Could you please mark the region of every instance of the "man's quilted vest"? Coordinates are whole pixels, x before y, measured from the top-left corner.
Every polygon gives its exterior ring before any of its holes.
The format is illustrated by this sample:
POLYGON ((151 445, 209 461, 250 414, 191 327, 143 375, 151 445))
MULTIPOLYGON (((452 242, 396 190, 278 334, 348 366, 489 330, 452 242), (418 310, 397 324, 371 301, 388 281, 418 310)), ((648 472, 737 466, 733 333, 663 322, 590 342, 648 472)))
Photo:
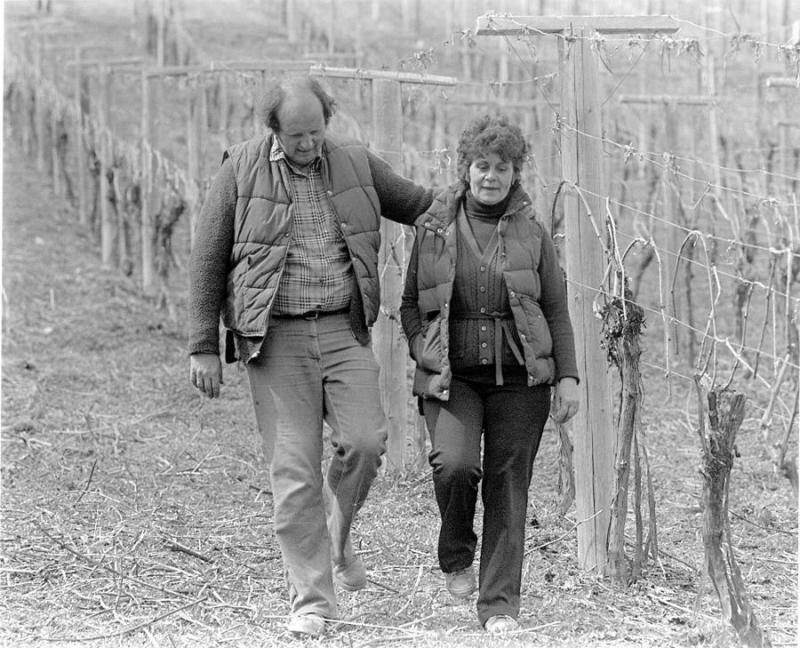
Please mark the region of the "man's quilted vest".
MULTIPOLYGON (((282 275, 291 238, 294 207, 277 165, 269 160, 273 135, 251 139, 230 148, 224 153, 232 162, 237 182, 237 198, 230 268, 227 280, 227 300, 223 308, 222 319, 226 328, 244 336, 262 336, 266 334, 270 311, 282 275)), ((322 178, 352 259, 355 276, 361 293, 366 324, 371 327, 377 317, 380 301, 378 270, 378 251, 380 244, 380 209, 378 196, 374 188, 366 151, 362 144, 344 143, 328 136, 323 147, 322 158, 322 178)))
MULTIPOLYGON (((417 276, 418 306, 423 322, 423 348, 434 353, 423 353, 433 362, 421 367, 418 359, 414 393, 447 401, 451 372, 447 351, 449 347, 449 320, 457 251, 456 215, 463 199, 465 188, 459 183, 438 195, 427 212, 417 219, 418 271, 417 276)), ((519 334, 530 385, 552 382, 556 369, 552 355, 552 340, 547 323, 539 305, 541 282, 537 271, 541 256, 541 241, 546 232, 534 218, 530 199, 522 189, 516 188, 505 213, 498 222, 499 256, 512 314, 519 334)))

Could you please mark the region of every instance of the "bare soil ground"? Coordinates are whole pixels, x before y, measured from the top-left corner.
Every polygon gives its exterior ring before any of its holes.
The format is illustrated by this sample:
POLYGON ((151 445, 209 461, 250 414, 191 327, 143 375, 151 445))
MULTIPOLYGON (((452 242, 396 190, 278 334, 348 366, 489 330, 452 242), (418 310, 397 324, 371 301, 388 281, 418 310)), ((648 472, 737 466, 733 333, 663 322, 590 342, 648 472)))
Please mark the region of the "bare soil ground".
MULTIPOLYGON (((8 138, 4 148, 3 243, 1 615, 0 637, 6 646, 275 646, 295 643, 283 630, 287 608, 283 570, 271 527, 271 497, 242 372, 228 366, 222 400, 202 400, 188 384, 184 321, 173 321, 140 296, 128 280, 102 268, 93 241, 79 229, 73 209, 59 200, 8 138)), ((457 604, 448 597, 434 551, 438 522, 428 470, 401 478, 380 477, 356 526, 357 546, 369 569, 369 588, 340 596, 342 622, 326 638, 325 645, 354 646, 729 646, 737 641, 721 619, 717 598, 703 572, 698 441, 679 395, 670 405, 648 399, 645 420, 657 496, 661 564, 649 565, 642 579, 624 590, 578 568, 574 513, 558 516, 558 458, 554 435, 546 436, 535 470, 528 537, 520 634, 491 642, 477 625, 473 601, 457 604)), ((735 549, 755 612, 774 645, 797 645, 797 504, 785 479, 773 472, 754 419, 745 419, 729 497, 735 549)))

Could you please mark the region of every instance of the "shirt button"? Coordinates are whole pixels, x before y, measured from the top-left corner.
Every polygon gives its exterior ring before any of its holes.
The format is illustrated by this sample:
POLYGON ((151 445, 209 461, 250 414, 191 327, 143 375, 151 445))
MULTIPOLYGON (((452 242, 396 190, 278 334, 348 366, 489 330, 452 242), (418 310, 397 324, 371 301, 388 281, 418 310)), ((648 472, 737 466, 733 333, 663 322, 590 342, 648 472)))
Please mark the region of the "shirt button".
POLYGON ((481 272, 485 272, 486 270, 486 266, 480 266, 480 270, 481 272))
POLYGON ((481 343, 481 347, 484 348, 486 348, 488 346, 486 342, 482 342, 484 343, 481 343))
POLYGON ((482 358, 481 360, 481 364, 485 365, 489 362, 487 358, 482 358))
POLYGON ((487 329, 485 325, 482 325, 481 327, 481 331, 486 331, 487 329))
POLYGON ((486 292, 486 287, 484 286, 480 286, 479 290, 483 293, 486 292))
POLYGON ((485 313, 486 311, 486 307, 480 307, 480 311, 481 313, 485 313))

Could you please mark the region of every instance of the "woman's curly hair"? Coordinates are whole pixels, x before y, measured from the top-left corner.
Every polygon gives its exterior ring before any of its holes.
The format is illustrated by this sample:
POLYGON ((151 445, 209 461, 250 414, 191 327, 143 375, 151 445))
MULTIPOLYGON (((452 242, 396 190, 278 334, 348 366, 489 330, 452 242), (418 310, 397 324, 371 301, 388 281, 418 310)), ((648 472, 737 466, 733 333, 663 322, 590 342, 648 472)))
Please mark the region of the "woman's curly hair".
POLYGON ((278 113, 284 101, 289 94, 305 91, 309 92, 318 98, 322 106, 325 126, 336 111, 336 103, 332 96, 325 90, 320 82, 315 77, 296 77, 278 81, 269 86, 262 96, 260 114, 263 123, 276 133, 280 132, 280 125, 278 117, 278 113))
POLYGON ((462 133, 460 137, 457 149, 457 169, 458 177, 468 182, 469 175, 468 171, 471 164, 475 159, 489 153, 496 153, 502 160, 511 162, 516 173, 520 172, 524 163, 528 156, 529 147, 520 128, 511 122, 506 115, 491 116, 487 114, 473 119, 462 133))

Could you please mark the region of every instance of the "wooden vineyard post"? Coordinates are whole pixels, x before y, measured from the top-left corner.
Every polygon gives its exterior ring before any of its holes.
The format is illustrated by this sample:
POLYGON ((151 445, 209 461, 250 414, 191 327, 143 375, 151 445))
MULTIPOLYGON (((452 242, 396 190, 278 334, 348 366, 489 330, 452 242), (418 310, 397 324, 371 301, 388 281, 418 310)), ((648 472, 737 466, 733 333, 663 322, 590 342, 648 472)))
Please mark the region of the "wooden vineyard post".
POLYGON ((190 222, 190 249, 194 247, 195 235, 195 225, 200 205, 199 187, 204 175, 203 140, 206 112, 205 108, 206 96, 204 87, 199 81, 192 91, 188 105, 187 134, 188 164, 188 174, 191 185, 191 194, 188 198, 188 206, 190 222))
MULTIPOLYGON (((381 311, 373 329, 374 346, 378 353, 381 370, 381 392, 390 430, 387 451, 387 468, 392 472, 402 472, 405 460, 406 430, 408 425, 407 404, 410 395, 406 378, 407 352, 398 323, 399 319, 398 308, 402 296, 405 258, 404 249, 404 233, 402 225, 382 219, 379 264, 381 295, 381 311)), ((402 169, 402 116, 401 87, 398 81, 376 78, 372 83, 372 122, 376 152, 395 169, 402 169)))
MULTIPOLYGON (((48 145, 50 149, 49 167, 52 173, 53 193, 59 197, 64 197, 65 193, 63 178, 64 171, 60 154, 61 131, 63 124, 63 116, 62 105, 52 106, 50 112, 48 145)), ((47 49, 48 55, 47 64, 50 71, 50 78, 54 88, 58 89, 57 83, 59 66, 57 62, 58 58, 55 47, 51 47, 47 49)))
POLYGON ((587 207, 576 192, 570 191, 564 196, 566 269, 568 276, 589 289, 570 290, 570 314, 577 330, 576 351, 583 364, 579 369, 584 387, 581 408, 574 425, 577 520, 587 522, 578 526, 579 562, 584 568, 604 571, 607 564, 607 535, 612 500, 614 432, 611 407, 609 367, 600 345, 601 323, 594 315, 593 309, 598 278, 604 275, 605 259, 594 228, 604 221, 604 207, 599 196, 607 194, 607 180, 603 176, 600 115, 596 80, 599 69, 585 38, 579 37, 569 49, 559 39, 562 79, 562 112, 568 121, 561 131, 563 180, 586 190, 587 207), (591 209, 592 223, 587 209, 591 209))
POLYGON ((298 9, 296 5, 296 0, 285 0, 285 24, 288 42, 293 45, 298 43, 300 40, 299 28, 298 9))
POLYGON ((88 178, 88 158, 85 145, 85 130, 88 111, 89 96, 86 77, 82 63, 83 53, 83 47, 79 46, 75 52, 75 84, 74 95, 76 114, 74 138, 77 170, 77 187, 79 223, 85 227, 89 224, 88 178))
POLYGON ((40 33, 34 37, 34 72, 36 80, 35 97, 35 124, 36 146, 36 165, 38 173, 43 174, 48 173, 49 148, 48 144, 49 138, 47 134, 49 130, 47 109, 43 84, 44 77, 43 50, 43 42, 40 33))
POLYGON ((608 535, 613 494, 615 436, 610 390, 611 375, 605 352, 600 345, 602 322, 593 314, 599 278, 604 277, 606 262, 603 255, 606 210, 603 198, 611 192, 604 174, 602 147, 601 102, 597 85, 600 63, 589 39, 595 34, 637 34, 671 33, 677 30, 675 22, 667 16, 587 16, 543 17, 483 16, 478 19, 476 35, 531 37, 532 33, 559 35, 559 63, 561 83, 561 125, 562 175, 566 190, 564 201, 567 274, 571 283, 569 294, 570 315, 576 331, 576 348, 580 374, 581 407, 574 424, 578 561, 582 568, 605 572, 608 568, 608 535))
MULTIPOLYGON (((783 195, 790 195, 793 191, 791 179, 793 171, 792 156, 792 150, 790 143, 789 130, 795 128, 800 128, 800 123, 783 118, 778 120, 776 125, 778 133, 780 156, 780 169, 781 179, 786 182, 786 189, 783 195)), ((787 77, 769 76, 766 80, 766 88, 790 88, 796 90, 800 90, 800 82, 796 79, 792 77, 787 77)), ((787 101, 784 105, 788 105, 787 101)))
POLYGON ((103 264, 108 267, 113 264, 114 253, 117 240, 117 220, 109 202, 111 186, 109 180, 109 174, 113 165, 113 148, 111 140, 110 122, 111 108, 111 74, 108 65, 100 65, 99 72, 98 115, 100 148, 98 155, 100 166, 100 195, 99 199, 101 219, 101 259, 103 264))
POLYGON ((160 85, 160 77, 145 70, 142 73, 142 123, 141 128, 142 148, 141 225, 141 284, 144 295, 155 296, 157 285, 157 278, 155 253, 156 213, 159 206, 159 190, 156 180, 156 168, 157 162, 156 153, 158 145, 158 121, 157 117, 158 103, 157 95, 160 85))
MULTIPOLYGON (((408 351, 400 329, 399 306, 404 284, 405 258, 403 227, 385 220, 381 225, 382 242, 379 257, 379 271, 381 291, 380 313, 373 329, 373 347, 381 369, 381 389, 389 426, 389 435, 387 453, 387 470, 396 474, 405 470, 407 437, 410 429, 419 434, 424 431, 415 419, 409 420, 410 389, 407 375, 408 351)), ((411 73, 341 68, 313 67, 311 73, 318 76, 372 81, 372 118, 376 152, 402 173, 402 124, 401 83, 452 86, 456 85, 456 79, 411 73)), ((419 437, 414 446, 419 447, 419 437)))

